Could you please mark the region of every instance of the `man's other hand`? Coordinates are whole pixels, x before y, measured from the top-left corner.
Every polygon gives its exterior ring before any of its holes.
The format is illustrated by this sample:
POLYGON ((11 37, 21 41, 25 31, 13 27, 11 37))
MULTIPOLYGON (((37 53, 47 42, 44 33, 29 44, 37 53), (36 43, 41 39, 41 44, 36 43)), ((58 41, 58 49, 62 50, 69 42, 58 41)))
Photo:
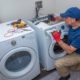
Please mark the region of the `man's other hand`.
POLYGON ((57 42, 61 40, 60 35, 61 34, 57 32, 59 31, 56 31, 52 33, 53 36, 56 41, 57 42))

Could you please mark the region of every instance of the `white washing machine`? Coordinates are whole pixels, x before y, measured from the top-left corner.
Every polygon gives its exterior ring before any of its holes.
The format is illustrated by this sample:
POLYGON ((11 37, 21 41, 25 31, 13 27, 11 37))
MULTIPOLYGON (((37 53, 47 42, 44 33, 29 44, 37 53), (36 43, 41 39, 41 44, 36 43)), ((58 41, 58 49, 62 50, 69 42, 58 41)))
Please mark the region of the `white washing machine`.
POLYGON ((46 22, 48 21, 40 22, 39 21, 37 25, 35 22, 35 24, 30 21, 27 21, 27 24, 33 28, 36 32, 37 41, 38 45, 39 56, 40 62, 44 68, 48 71, 54 69, 55 68, 54 64, 55 60, 56 60, 64 56, 65 56, 66 52, 57 44, 52 35, 52 32, 56 31, 56 30, 61 33, 61 37, 60 35, 61 39, 63 39, 63 41, 67 43, 67 37, 69 28, 68 27, 63 20, 63 22, 53 22, 49 24, 45 23, 46 22))
POLYGON ((28 26, 24 28, 23 29, 27 29, 30 31, 23 30, 25 31, 21 30, 19 30, 23 28, 17 29, 18 28, 15 28, 16 30, 17 31, 12 34, 14 35, 10 35, 13 33, 10 31, 13 31, 13 27, 10 25, 6 25, 12 22, 7 22, 5 23, 0 24, 0 29, 1 27, 0 32, 0 80, 31 80, 35 77, 40 74, 39 58, 38 55, 37 44, 34 30, 27 25, 28 26), (8 37, 3 37, 6 36, 8 37))

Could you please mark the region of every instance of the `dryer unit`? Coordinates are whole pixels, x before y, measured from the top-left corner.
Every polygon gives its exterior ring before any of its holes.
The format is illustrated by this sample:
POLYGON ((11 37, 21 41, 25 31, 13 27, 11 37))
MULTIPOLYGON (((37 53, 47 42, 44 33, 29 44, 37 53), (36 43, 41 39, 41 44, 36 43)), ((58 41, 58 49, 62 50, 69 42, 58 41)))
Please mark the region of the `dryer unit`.
POLYGON ((5 23, 0 24, 1 29, 0 30, 0 80, 31 80, 35 77, 40 74, 40 71, 39 60, 37 46, 35 34, 34 30, 27 25, 27 27, 18 29, 16 27, 15 29, 16 31, 12 34, 14 35, 10 36, 14 30, 13 31, 13 26, 9 25, 6 25, 12 22, 7 22, 5 23), (4 35, 5 33, 7 37, 4 37, 4 35), (20 29, 24 29, 25 30, 20 30, 20 29), (28 29, 29 31, 26 30, 28 29))
POLYGON ((40 62, 44 68, 48 71, 54 69, 55 68, 54 63, 56 60, 64 56, 65 56, 66 52, 67 51, 65 51, 57 44, 52 35, 52 32, 56 31, 56 30, 61 33, 61 37, 60 35, 61 39, 63 39, 63 41, 67 43, 68 28, 68 27, 63 20, 63 22, 52 22, 49 24, 45 23, 45 21, 43 22, 39 22, 37 25, 35 22, 35 24, 30 21, 27 21, 27 24, 31 27, 36 31, 36 34, 38 46, 39 56, 40 62))

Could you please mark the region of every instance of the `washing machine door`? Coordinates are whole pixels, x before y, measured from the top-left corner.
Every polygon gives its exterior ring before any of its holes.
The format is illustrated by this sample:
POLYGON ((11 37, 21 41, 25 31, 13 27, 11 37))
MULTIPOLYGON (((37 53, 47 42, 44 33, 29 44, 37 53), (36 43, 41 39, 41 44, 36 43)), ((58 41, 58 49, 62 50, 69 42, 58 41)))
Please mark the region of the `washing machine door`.
POLYGON ((2 75, 8 78, 19 78, 28 74, 29 74, 34 67, 36 63, 37 56, 35 51, 33 49, 26 47, 21 47, 14 49, 5 54, 3 58, 1 59, 0 66, 0 71, 2 75))
MULTIPOLYGON (((60 58, 66 55, 68 53, 62 49, 57 42, 54 41, 53 44, 52 42, 49 48, 49 54, 52 59, 56 59, 55 60, 60 58)), ((67 43, 68 35, 64 35, 64 38, 62 40, 66 43, 67 43)))

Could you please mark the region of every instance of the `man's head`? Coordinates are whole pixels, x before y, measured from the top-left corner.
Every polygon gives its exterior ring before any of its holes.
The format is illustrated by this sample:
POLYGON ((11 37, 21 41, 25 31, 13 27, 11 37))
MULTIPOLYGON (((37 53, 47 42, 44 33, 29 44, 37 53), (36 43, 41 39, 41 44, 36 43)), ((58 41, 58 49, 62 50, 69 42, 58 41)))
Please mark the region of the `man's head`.
POLYGON ((76 7, 72 7, 68 9, 65 13, 61 13, 60 15, 63 19, 64 17, 64 19, 66 23, 66 24, 70 25, 76 21, 80 20, 80 9, 76 7))

